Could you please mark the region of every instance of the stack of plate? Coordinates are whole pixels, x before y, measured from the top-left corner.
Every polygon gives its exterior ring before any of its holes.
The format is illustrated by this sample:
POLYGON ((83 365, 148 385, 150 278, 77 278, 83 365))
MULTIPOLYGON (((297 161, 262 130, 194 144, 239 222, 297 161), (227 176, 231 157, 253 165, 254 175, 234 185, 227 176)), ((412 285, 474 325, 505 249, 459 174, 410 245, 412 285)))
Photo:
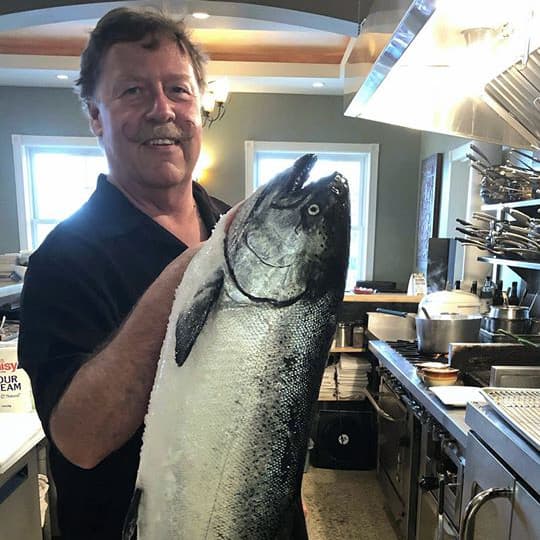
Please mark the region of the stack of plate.
POLYGON ((341 354, 340 359, 337 365, 337 382, 339 399, 363 399, 364 395, 363 391, 368 385, 368 374, 371 370, 371 363, 365 359, 351 355, 341 354))

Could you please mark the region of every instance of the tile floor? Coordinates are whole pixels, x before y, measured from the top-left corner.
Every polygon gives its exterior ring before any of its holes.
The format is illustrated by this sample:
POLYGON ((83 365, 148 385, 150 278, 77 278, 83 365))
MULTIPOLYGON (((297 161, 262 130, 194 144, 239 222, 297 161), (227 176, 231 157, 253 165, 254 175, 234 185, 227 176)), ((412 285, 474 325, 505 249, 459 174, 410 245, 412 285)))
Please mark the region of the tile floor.
POLYGON ((344 471, 310 467, 304 475, 302 490, 303 499, 308 511, 306 519, 310 540, 398 540, 383 507, 383 497, 377 481, 375 471, 344 471))

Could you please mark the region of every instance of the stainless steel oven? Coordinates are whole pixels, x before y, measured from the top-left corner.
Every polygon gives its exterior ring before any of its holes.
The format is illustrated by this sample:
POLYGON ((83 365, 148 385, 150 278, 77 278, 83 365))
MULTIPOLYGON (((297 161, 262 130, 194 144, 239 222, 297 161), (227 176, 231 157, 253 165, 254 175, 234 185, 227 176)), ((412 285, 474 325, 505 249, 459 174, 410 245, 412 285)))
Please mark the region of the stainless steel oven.
POLYGON ((383 412, 379 412, 377 474, 389 510, 394 520, 400 536, 404 539, 410 540, 414 539, 416 523, 415 518, 416 512, 418 481, 418 468, 420 445, 420 425, 419 416, 422 410, 394 377, 382 369, 378 405, 383 412))
POLYGON ((465 464, 464 450, 433 418, 428 416, 422 424, 420 459, 419 482, 416 530, 416 540, 442 540, 457 539, 459 531, 463 480, 465 464))

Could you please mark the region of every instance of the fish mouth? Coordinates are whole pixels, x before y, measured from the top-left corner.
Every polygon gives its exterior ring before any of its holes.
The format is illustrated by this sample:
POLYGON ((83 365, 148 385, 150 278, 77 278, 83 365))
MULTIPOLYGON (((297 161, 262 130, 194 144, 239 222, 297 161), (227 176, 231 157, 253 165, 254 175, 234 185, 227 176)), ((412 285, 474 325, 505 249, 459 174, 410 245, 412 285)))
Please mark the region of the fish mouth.
POLYGON ((291 177, 288 182, 284 183, 283 190, 291 193, 300 191, 307 180, 311 171, 317 160, 317 156, 314 154, 305 154, 296 160, 293 166, 291 177))
POLYGON ((308 179, 311 171, 317 160, 316 154, 305 154, 296 160, 286 181, 280 181, 277 196, 270 206, 276 209, 285 209, 295 207, 304 199, 307 194, 304 189, 304 185, 308 179))

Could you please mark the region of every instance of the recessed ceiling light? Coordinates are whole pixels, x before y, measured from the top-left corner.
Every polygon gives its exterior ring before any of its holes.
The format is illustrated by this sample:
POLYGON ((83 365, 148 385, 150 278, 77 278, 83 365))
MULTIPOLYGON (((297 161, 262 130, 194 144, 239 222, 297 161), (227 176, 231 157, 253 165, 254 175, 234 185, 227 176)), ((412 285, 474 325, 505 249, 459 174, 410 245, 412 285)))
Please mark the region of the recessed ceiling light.
POLYGON ((60 74, 56 75, 56 78, 60 80, 66 80, 68 79, 68 75, 63 74, 60 74))
POLYGON ((208 13, 204 12, 195 12, 191 14, 194 18, 202 20, 207 19, 211 16, 208 13))
POLYGON ((317 88, 321 88, 325 86, 324 82, 318 81, 317 81, 312 84, 312 87, 317 88))

